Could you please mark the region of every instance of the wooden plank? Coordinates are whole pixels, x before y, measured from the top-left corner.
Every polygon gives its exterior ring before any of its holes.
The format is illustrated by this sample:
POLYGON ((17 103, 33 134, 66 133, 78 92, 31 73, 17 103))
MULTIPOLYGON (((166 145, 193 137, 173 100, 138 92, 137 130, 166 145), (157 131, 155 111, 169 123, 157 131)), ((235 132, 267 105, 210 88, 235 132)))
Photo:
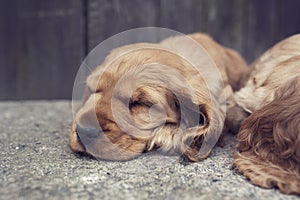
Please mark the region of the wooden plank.
POLYGON ((300 33, 300 14, 299 10, 300 6, 300 1, 298 0, 286 0, 284 1, 278 1, 277 4, 277 13, 278 17, 277 26, 275 33, 276 37, 276 41, 281 40, 294 34, 300 33))
POLYGON ((16 41, 10 37, 16 33, 16 25, 15 27, 16 19, 16 10, 15 1, 0 1, 0 11, 1 15, 0 20, 0 99, 12 98, 13 100, 16 96, 16 62, 15 53, 16 41))
MULTIPOLYGON (((83 22, 82 18, 83 12, 82 1, 67 0, 41 1, 37 0, 21 1, 14 0, 14 7, 10 8, 16 11, 5 16, 4 21, 8 21, 12 16, 14 20, 13 28, 11 28, 11 34, 4 34, 4 40, 10 41, 14 41, 14 50, 10 53, 14 58, 14 62, 10 62, 5 66, 1 66, 1 68, 16 68, 15 72, 16 96, 5 95, 0 98, 8 99, 12 98, 21 99, 39 99, 43 98, 47 99, 62 98, 71 98, 73 82, 77 70, 84 56, 83 22)), ((4 23, 4 29, 9 28, 10 24, 4 23)))
POLYGON ((244 17, 243 8, 244 1, 234 0, 221 1, 213 0, 188 0, 184 1, 180 0, 161 0, 161 26, 179 31, 183 33, 201 32, 205 32, 211 35, 219 42, 224 45, 235 49, 239 51, 243 51, 243 37, 242 33, 243 27, 242 21, 244 17))
POLYGON ((216 1, 209 1, 208 13, 207 32, 213 36, 217 41, 223 45, 234 49, 238 51, 243 55, 244 43, 243 44, 244 39, 243 30, 244 24, 243 22, 245 18, 244 12, 245 6, 245 1, 235 0, 224 1, 220 1, 214 0, 216 1))
POLYGON ((95 46, 109 37, 115 34, 117 34, 123 31, 135 28, 151 26, 158 26, 159 16, 159 7, 160 3, 159 0, 97 0, 88 0, 87 3, 88 13, 87 11, 88 31, 88 51, 92 50, 95 46))
POLYGON ((278 20, 277 9, 277 5, 278 1, 270 0, 263 0, 265 1, 257 0, 250 1, 246 1, 245 7, 247 8, 245 11, 247 17, 245 20, 245 26, 244 30, 245 40, 244 38, 245 46, 245 58, 250 62, 254 61, 257 58, 266 50, 273 45, 276 41, 276 29, 278 20))
POLYGON ((0 0, 0 99, 38 99, 71 98, 72 89, 74 78, 78 68, 86 53, 91 50, 98 44, 109 37, 120 32, 137 27, 154 26, 169 28, 185 33, 198 32, 207 32, 222 44, 240 51, 247 61, 251 62, 267 49, 280 40, 293 34, 300 32, 300 12, 298 12, 300 1, 296 0, 253 0, 249 1, 237 0, 228 0, 224 1, 214 0, 107 0, 84 0, 80 1, 68 0, 61 1, 57 0, 50 1, 30 0, 25 1, 13 0, 8 1, 0 0))
POLYGON ((207 24, 206 22, 208 18, 208 0, 203 1, 191 0, 184 1, 180 0, 161 0, 160 26, 172 29, 186 34, 189 33, 194 32, 198 30, 205 30, 207 24))

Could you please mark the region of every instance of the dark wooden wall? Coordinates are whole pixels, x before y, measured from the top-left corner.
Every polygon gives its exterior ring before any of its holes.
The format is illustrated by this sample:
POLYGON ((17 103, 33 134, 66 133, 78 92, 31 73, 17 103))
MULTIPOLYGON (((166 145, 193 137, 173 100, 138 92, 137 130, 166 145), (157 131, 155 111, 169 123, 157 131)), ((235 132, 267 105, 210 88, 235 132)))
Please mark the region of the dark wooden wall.
POLYGON ((77 69, 84 56, 84 51, 85 47, 84 36, 85 32, 84 28, 83 5, 81 1, 67 0, 49 0, 45 1, 37 0, 0 0, 0 42, 0 99, 25 99, 70 98, 73 81, 77 69))
POLYGON ((89 51, 102 41, 109 37, 122 31, 138 27, 153 26, 169 28, 185 33, 200 31, 209 33, 220 43, 238 50, 249 63, 265 50, 278 41, 290 35, 300 32, 300 0, 179 0, 42 0, 0 0, 0 99, 4 100, 15 99, 71 99, 73 82, 77 71, 81 63, 89 51))

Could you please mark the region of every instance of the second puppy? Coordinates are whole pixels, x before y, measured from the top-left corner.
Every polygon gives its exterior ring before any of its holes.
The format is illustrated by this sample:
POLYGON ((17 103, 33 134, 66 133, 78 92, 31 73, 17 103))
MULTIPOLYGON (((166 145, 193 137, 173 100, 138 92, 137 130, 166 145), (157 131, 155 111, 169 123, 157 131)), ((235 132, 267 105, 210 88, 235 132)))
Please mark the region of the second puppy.
POLYGON ((246 86, 235 94, 235 98, 237 106, 230 109, 228 116, 232 126, 233 130, 237 130, 241 124, 237 137, 238 139, 237 151, 234 156, 234 163, 241 172, 255 184, 266 188, 277 187, 284 193, 289 193, 300 194, 300 35, 295 35, 280 42, 263 54, 252 66, 252 71, 246 86))

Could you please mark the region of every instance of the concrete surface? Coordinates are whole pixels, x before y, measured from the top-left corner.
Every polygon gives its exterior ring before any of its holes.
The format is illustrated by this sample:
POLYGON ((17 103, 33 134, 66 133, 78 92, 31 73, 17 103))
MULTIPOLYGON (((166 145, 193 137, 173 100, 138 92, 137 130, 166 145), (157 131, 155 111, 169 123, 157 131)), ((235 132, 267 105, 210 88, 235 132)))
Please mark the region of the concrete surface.
POLYGON ((100 161, 87 157, 83 157, 72 153, 68 146, 68 135, 72 119, 71 108, 71 103, 64 101, 39 101, 35 102, 0 102, 0 143, 1 147, 0 192, 0 199, 134 199, 300 199, 299 196, 290 196, 281 194, 277 189, 262 189, 253 185, 249 182, 235 170, 230 170, 233 141, 232 136, 226 138, 227 143, 224 148, 217 147, 209 158, 202 162, 185 166, 178 164, 178 156, 167 156, 154 153, 146 154, 134 160, 126 162, 108 162, 100 161))

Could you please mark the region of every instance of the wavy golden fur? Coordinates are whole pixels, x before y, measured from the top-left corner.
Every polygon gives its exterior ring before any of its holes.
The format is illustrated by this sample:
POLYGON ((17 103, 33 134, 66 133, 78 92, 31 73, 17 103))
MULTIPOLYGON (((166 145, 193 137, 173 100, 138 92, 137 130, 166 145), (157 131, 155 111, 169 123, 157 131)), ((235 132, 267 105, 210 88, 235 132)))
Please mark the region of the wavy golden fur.
POLYGON ((76 152, 85 152, 97 158, 109 160, 126 160, 135 158, 143 152, 158 149, 166 152, 183 154, 184 158, 193 161, 198 161, 207 157, 212 149, 204 149, 204 154, 198 154, 202 143, 208 144, 218 136, 218 131, 222 130, 225 114, 222 106, 227 102, 221 99, 225 87, 226 93, 224 98, 230 99, 234 91, 240 89, 243 75, 248 69, 246 64, 237 52, 219 45, 211 38, 204 34, 197 33, 187 36, 202 46, 211 58, 209 56, 200 57, 195 54, 196 47, 187 42, 187 38, 182 36, 168 38, 157 44, 143 43, 124 46, 113 50, 104 61, 87 79, 87 86, 82 105, 76 114, 70 136, 70 145, 72 150, 76 152), (190 116, 183 116, 179 109, 185 106, 180 105, 180 100, 189 105, 184 108, 192 115, 199 115, 199 121, 193 124, 189 123, 190 116), (135 89, 133 85, 143 79, 156 80, 168 85, 170 87, 165 87, 159 84, 146 84, 135 89), (164 113, 159 119, 163 118, 164 125, 159 121, 153 121, 149 117, 149 113, 153 112, 159 115, 162 109, 164 113), (221 79, 212 72, 211 59, 216 65, 220 73, 221 79), (119 119, 122 123, 117 123, 112 108, 120 113, 117 116, 124 116, 119 119), (200 68, 201 74, 191 65, 190 61, 197 64, 200 68), (179 125, 182 120, 186 127, 179 132, 179 125), (131 118, 137 126, 127 125, 131 118), (127 81, 123 83, 124 74, 128 74, 127 81), (128 108, 124 102, 129 97, 128 108), (112 107, 112 99, 116 99, 116 103, 112 107), (183 84, 181 77, 189 84, 183 84), (160 65, 168 66, 168 69, 158 66, 160 65), (125 111, 129 108, 130 116, 125 111), (123 122, 126 127, 120 127, 123 122), (100 128, 104 132, 99 134, 100 128), (148 74, 141 77, 140 74, 148 74), (164 78, 160 78, 163 74, 164 78), (156 107, 153 105, 161 105, 156 107))
POLYGON ((272 48, 264 53, 251 67, 252 71, 246 86, 236 93, 234 97, 237 105, 229 111, 227 122, 230 122, 232 130, 237 130, 242 123, 237 136, 238 140, 237 151, 234 155, 234 164, 238 169, 242 173, 255 184, 265 188, 278 187, 281 192, 289 194, 300 194, 300 35, 295 35, 277 44, 272 48), (237 116, 236 121, 234 116, 237 116))

